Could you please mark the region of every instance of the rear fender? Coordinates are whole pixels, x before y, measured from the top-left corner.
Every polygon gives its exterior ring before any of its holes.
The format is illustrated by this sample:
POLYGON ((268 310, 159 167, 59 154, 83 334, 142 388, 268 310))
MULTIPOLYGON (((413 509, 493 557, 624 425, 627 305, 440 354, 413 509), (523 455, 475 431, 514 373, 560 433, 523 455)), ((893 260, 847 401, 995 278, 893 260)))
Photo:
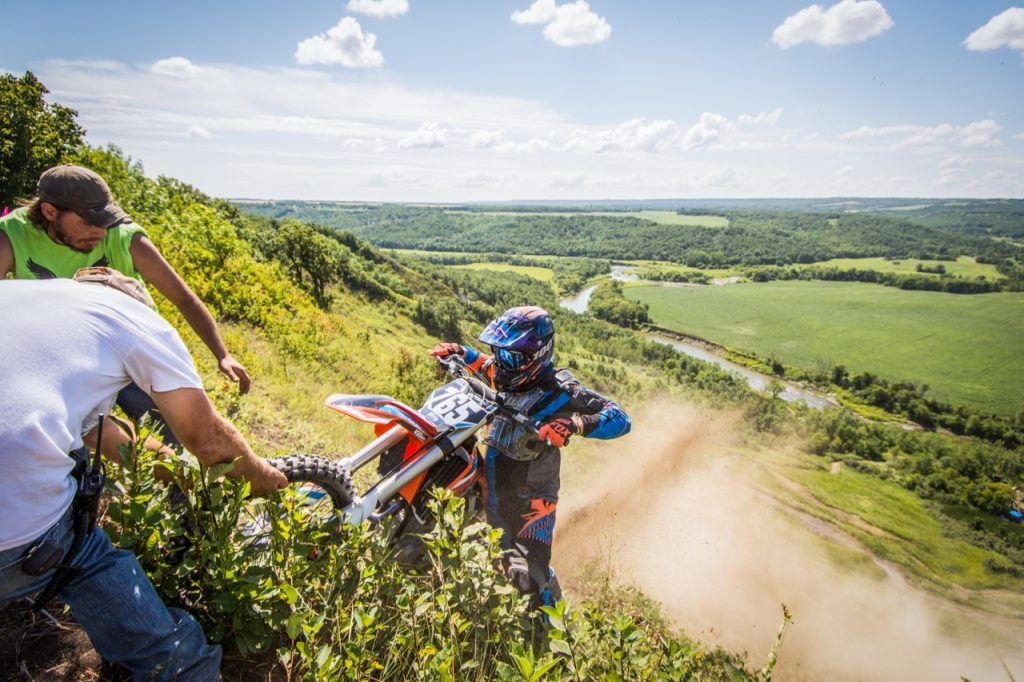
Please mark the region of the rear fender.
POLYGON ((410 442, 407 452, 419 450, 424 444, 433 440, 438 434, 437 428, 414 409, 388 396, 374 395, 331 394, 324 403, 330 408, 360 421, 373 424, 378 436, 398 426, 407 431, 416 443, 410 442))

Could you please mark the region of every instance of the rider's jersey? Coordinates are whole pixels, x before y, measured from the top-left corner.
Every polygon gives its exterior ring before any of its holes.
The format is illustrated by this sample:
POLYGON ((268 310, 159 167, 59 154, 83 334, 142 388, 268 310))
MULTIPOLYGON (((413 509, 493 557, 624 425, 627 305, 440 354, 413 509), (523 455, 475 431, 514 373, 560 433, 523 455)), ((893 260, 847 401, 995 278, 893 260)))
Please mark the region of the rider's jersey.
MULTIPOLYGON (((585 387, 567 369, 552 371, 529 390, 506 393, 505 405, 541 423, 560 418, 572 419, 581 429, 580 435, 591 438, 610 439, 626 435, 631 429, 630 419, 616 403, 585 387)), ((489 448, 513 459, 528 460, 536 459, 547 449, 554 449, 514 422, 499 416, 494 421, 485 442, 489 448)), ((465 361, 472 369, 485 374, 493 380, 493 364, 489 356, 464 346, 465 361)))

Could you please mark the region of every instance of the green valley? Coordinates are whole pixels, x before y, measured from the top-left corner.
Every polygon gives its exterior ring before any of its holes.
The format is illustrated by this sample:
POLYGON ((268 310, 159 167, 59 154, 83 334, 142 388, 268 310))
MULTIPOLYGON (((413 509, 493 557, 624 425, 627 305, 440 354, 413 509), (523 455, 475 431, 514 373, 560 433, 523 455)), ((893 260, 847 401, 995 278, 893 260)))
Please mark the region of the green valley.
POLYGON ((775 282, 714 287, 669 287, 639 286, 626 288, 626 297, 648 305, 654 323, 727 346, 776 357, 784 362, 809 369, 822 365, 843 365, 897 379, 909 379, 928 384, 939 397, 1003 413, 1015 413, 1024 402, 1024 293, 1006 293, 960 296, 931 292, 907 292, 889 287, 843 282, 775 282))

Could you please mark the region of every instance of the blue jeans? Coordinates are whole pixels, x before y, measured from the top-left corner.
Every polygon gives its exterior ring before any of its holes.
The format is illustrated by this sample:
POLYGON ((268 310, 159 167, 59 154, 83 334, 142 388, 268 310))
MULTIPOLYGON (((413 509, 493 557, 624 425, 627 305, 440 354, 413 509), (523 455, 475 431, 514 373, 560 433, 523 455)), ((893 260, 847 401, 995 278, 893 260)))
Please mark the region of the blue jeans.
MULTIPOLYGON (((72 563, 82 569, 59 594, 88 635, 97 652, 105 659, 128 668, 136 680, 174 680, 204 682, 218 679, 221 656, 221 647, 208 645, 200 625, 183 610, 166 608, 133 553, 113 547, 104 530, 97 527, 86 540, 72 563)), ((27 575, 20 569, 20 560, 32 542, 22 546, 0 551, 0 604, 38 592, 46 585, 54 571, 35 577, 27 575)), ((66 513, 62 519, 39 538, 58 538, 65 551, 73 539, 70 514, 66 513)))
POLYGON ((166 444, 172 446, 181 446, 180 442, 167 424, 150 396, 143 391, 136 383, 132 382, 119 392, 116 399, 116 403, 128 417, 137 423, 141 421, 146 415, 152 419, 151 427, 154 433, 166 444))

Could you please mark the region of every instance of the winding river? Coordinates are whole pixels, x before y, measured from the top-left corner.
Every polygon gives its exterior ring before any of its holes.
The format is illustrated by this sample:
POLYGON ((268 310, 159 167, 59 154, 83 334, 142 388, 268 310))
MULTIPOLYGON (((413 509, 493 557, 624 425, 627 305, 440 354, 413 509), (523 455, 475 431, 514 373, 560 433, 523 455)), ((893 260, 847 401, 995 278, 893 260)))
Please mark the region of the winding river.
MULTIPOLYGON (((697 342, 679 339, 655 332, 644 333, 649 340, 671 346, 677 351, 701 360, 712 363, 742 378, 755 390, 764 391, 772 380, 780 381, 784 390, 778 395, 781 399, 791 402, 802 401, 814 409, 824 409, 837 406, 836 402, 825 394, 763 374, 723 358, 697 342)), ((585 313, 597 284, 593 284, 586 287, 574 296, 561 300, 561 307, 580 314, 585 313)), ((628 266, 614 265, 612 269, 611 278, 621 281, 633 281, 638 277, 630 271, 635 269, 628 266)))

